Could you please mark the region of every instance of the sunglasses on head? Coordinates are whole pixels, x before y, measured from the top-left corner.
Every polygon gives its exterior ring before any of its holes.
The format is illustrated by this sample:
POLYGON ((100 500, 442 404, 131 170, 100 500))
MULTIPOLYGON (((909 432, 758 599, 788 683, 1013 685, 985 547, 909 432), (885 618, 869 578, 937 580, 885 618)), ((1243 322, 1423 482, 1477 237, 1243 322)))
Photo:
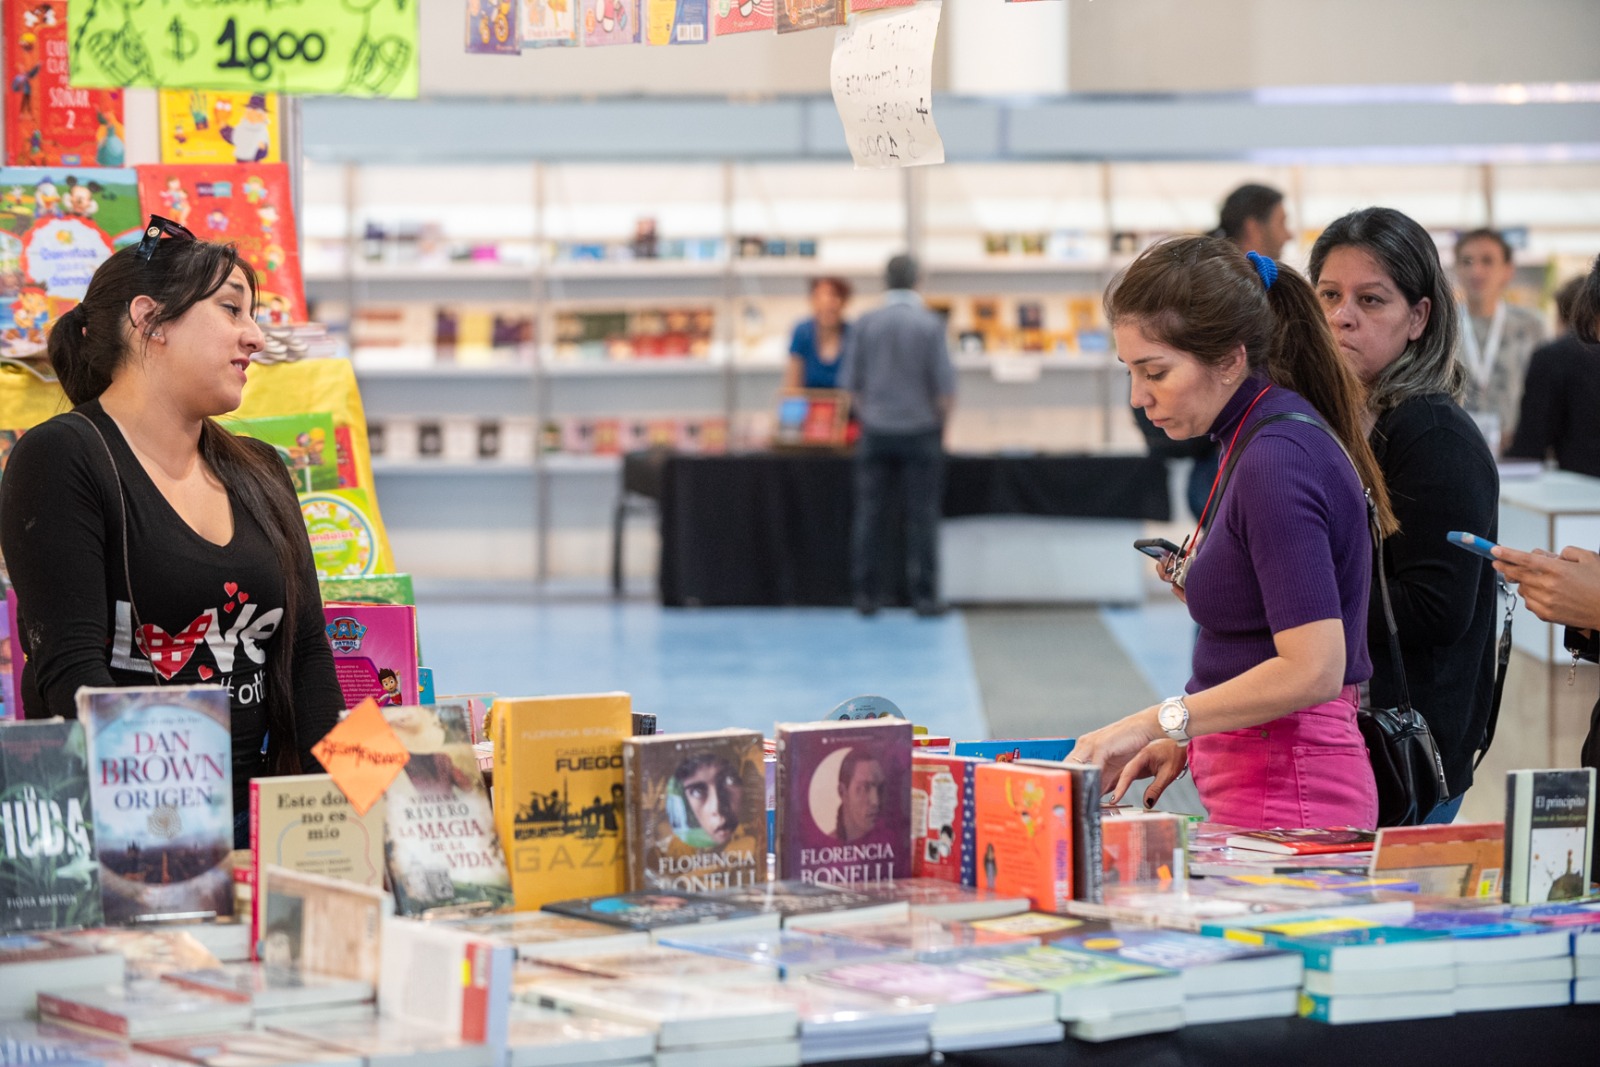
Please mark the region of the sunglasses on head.
POLYGON ((136 257, 147 262, 151 259, 162 236, 166 235, 176 240, 195 241, 196 237, 192 232, 182 225, 166 218, 151 214, 142 238, 135 250, 136 257))

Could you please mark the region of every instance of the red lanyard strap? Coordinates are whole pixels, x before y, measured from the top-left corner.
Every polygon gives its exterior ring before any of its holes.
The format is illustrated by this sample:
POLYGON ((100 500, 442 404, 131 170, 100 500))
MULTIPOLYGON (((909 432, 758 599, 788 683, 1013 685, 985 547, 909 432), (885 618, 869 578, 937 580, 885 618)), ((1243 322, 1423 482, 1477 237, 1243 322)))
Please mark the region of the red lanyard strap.
POLYGON ((1227 450, 1222 459, 1193 534, 1185 541, 1180 555, 1180 559, 1188 556, 1198 549, 1201 532, 1208 519, 1213 518, 1211 511, 1213 500, 1218 494, 1218 487, 1222 483, 1224 471, 1227 469, 1235 447, 1253 409, 1272 387, 1270 383, 1255 396, 1247 408, 1232 436, 1227 450))

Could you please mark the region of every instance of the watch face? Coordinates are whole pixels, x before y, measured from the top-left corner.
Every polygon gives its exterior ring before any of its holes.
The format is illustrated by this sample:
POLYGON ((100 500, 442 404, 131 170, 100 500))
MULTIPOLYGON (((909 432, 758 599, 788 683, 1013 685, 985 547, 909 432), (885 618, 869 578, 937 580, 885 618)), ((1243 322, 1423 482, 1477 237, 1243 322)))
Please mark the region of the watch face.
POLYGON ((1158 721, 1163 730, 1176 730, 1184 727, 1186 718, 1182 706, 1175 703, 1165 703, 1160 706, 1158 713, 1158 721))

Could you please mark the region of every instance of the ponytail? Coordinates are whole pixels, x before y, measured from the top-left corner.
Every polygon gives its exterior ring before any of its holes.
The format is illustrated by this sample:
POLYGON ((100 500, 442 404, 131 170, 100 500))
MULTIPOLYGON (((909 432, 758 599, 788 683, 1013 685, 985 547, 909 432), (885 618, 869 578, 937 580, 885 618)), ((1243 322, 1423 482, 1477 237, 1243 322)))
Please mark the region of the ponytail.
POLYGON ((1386 536, 1398 530, 1381 472, 1363 429, 1365 390, 1344 361, 1309 284, 1296 271, 1259 256, 1251 261, 1230 241, 1204 236, 1169 238, 1150 247, 1114 280, 1104 299, 1109 322, 1135 322, 1149 339, 1187 353, 1205 366, 1217 366, 1233 358, 1242 344, 1251 370, 1265 374, 1274 383, 1301 394, 1323 418, 1351 456, 1362 483, 1372 492, 1381 530, 1386 536))
POLYGON ((319 595, 314 585, 307 589, 306 577, 314 568, 297 498, 278 457, 227 431, 213 419, 203 421, 199 448, 209 466, 243 505, 266 535, 284 581, 284 612, 266 668, 267 676, 265 716, 268 738, 267 762, 273 774, 300 773, 301 749, 294 711, 293 663, 299 613, 308 601, 319 595))
POLYGON ((1365 390, 1340 353, 1312 287, 1298 272, 1282 266, 1274 283, 1267 290, 1267 302, 1273 315, 1273 328, 1267 344, 1265 367, 1269 379, 1300 394, 1316 409, 1349 453, 1363 485, 1371 491, 1382 533, 1387 537, 1398 530, 1383 476, 1364 429, 1365 390))

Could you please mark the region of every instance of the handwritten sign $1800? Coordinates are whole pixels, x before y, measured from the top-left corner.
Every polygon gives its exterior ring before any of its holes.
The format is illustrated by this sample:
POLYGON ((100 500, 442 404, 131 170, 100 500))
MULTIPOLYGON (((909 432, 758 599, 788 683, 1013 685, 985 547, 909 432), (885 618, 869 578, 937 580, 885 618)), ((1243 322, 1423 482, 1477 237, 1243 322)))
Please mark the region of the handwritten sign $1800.
POLYGON ((945 150, 931 114, 932 63, 941 7, 939 3, 925 3, 890 14, 859 19, 836 37, 830 72, 833 96, 857 168, 888 168, 943 163, 945 150))
POLYGON ((128 86, 414 98, 418 91, 418 0, 69 0, 70 84, 81 87, 128 86))

